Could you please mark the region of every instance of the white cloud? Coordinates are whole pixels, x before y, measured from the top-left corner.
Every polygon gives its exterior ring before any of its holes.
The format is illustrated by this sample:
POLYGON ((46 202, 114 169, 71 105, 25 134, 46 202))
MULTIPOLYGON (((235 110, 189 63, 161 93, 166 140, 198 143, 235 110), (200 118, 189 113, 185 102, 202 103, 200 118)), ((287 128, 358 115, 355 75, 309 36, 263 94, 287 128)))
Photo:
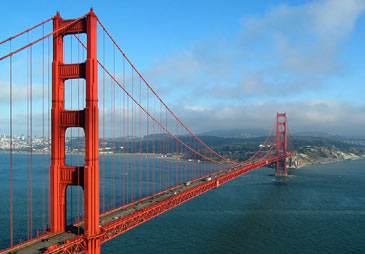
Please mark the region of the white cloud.
POLYGON ((209 110, 211 108, 207 107, 198 105, 193 105, 191 106, 187 105, 186 107, 185 105, 185 109, 191 111, 196 111, 201 112, 209 110))
MULTIPOLYGON (((152 67, 142 73, 162 98, 166 100, 169 106, 175 110, 183 122, 197 132, 213 129, 250 128, 270 128, 277 112, 287 112, 291 128, 298 130, 315 129, 341 134, 355 133, 360 135, 365 126, 364 106, 352 106, 351 102, 330 100, 322 98, 303 100, 307 92, 323 91, 328 78, 346 74, 346 67, 341 57, 346 44, 350 39, 359 18, 365 11, 365 0, 321 0, 299 5, 278 5, 268 10, 264 15, 241 19, 242 29, 230 38, 217 38, 217 40, 202 41, 191 47, 182 50, 154 63, 152 67)), ((26 86, 14 85, 13 99, 18 102, 27 98, 26 86)), ((0 84, 0 101, 6 103, 9 99, 9 91, 8 84, 0 84)), ((33 98, 40 98, 42 94, 41 86, 33 84, 33 98)), ((128 86, 131 78, 127 73, 125 78, 128 86)), ((109 123, 110 110, 106 110, 106 118, 109 123)), ((117 73, 118 80, 122 79, 121 73, 117 73)))
MULTIPOLYGON (((23 85, 13 84, 12 89, 12 93, 13 91, 12 97, 14 101, 26 101, 29 91, 26 86, 23 85)), ((3 102, 8 103, 10 99, 10 90, 9 83, 1 82, 0 82, 0 102, 3 102)), ((32 95, 33 99, 37 99, 42 97, 42 86, 38 84, 33 84, 32 87, 32 95)), ((47 92, 47 88, 45 88, 45 93, 47 92)))
POLYGON ((359 16, 363 13, 365 6, 363 1, 351 0, 347 1, 337 0, 329 0, 325 1, 312 2, 304 5, 291 7, 286 5, 282 5, 273 9, 272 11, 262 18, 254 18, 244 22, 244 38, 258 42, 254 38, 264 38, 272 40, 273 52, 273 56, 275 60, 279 60, 278 68, 282 71, 287 70, 296 75, 320 75, 333 74, 341 68, 339 61, 342 43, 346 40, 353 30, 359 16))
POLYGON ((242 31, 230 39, 205 42, 201 42, 189 49, 185 49, 172 55, 168 58, 157 62, 145 73, 146 78, 162 93, 184 96, 191 94, 187 100, 193 101, 198 97, 212 99, 224 97, 240 98, 245 97, 264 97, 273 98, 279 95, 286 96, 322 89, 328 77, 344 75, 346 68, 341 60, 341 55, 358 19, 365 9, 365 2, 358 0, 327 0, 323 1, 315 1, 296 6, 280 5, 271 9, 263 16, 242 19, 242 31))
POLYGON ((286 112, 288 116, 289 128, 291 132, 298 132, 312 130, 318 130, 332 134, 345 135, 362 135, 365 128, 365 106, 359 105, 352 105, 350 102, 330 100, 304 100, 306 101, 286 102, 278 102, 272 101, 264 102, 242 103, 237 105, 211 108, 206 111, 186 111, 185 108, 179 108, 177 112, 188 126, 192 126, 194 132, 201 132, 218 129, 257 128, 270 129, 274 122, 277 112, 286 112))
POLYGON ((278 5, 268 10, 264 15, 241 19, 242 30, 231 38, 203 41, 189 49, 185 49, 157 62, 144 75, 168 103, 178 110, 178 114, 184 122, 186 118, 189 126, 195 127, 199 131, 209 128, 229 128, 252 127, 271 125, 264 119, 273 119, 277 111, 287 111, 291 117, 293 126, 299 129, 312 128, 347 133, 346 128, 352 132, 360 133, 360 128, 345 123, 340 118, 348 118, 362 126, 365 126, 358 116, 364 117, 360 110, 361 106, 351 105, 351 101, 337 101, 326 98, 327 89, 332 89, 329 80, 335 77, 346 78, 347 67, 342 58, 359 18, 365 12, 365 2, 361 0, 321 0, 298 5, 278 5), (192 109, 190 105, 200 105, 205 110, 192 109))

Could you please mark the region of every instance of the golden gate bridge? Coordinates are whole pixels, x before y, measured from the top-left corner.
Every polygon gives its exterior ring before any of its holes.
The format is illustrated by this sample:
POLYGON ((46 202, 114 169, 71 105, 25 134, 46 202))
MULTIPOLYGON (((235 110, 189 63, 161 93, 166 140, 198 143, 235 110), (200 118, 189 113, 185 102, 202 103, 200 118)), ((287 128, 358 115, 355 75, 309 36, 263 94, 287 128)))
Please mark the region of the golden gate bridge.
POLYGON ((2 72, 2 85, 7 87, 8 108, 2 113, 8 116, 5 122, 9 137, 9 165, 6 170, 9 178, 9 246, 0 253, 99 253, 102 244, 147 221, 187 201, 255 169, 271 164, 276 164, 276 175, 287 175, 286 158, 293 156, 288 136, 287 117, 285 113, 278 113, 274 124, 266 139, 252 156, 243 162, 235 162, 214 151, 188 128, 162 100, 128 58, 99 19, 92 10, 78 19, 62 19, 59 13, 41 23, 5 40, 0 42, 2 55, 0 61, 2 72), (16 156, 21 146, 15 142, 15 134, 22 131, 27 134, 22 138, 25 181, 20 183, 14 178, 19 160, 16 156), (13 191, 16 184, 26 185, 26 194, 18 194, 13 191), (78 192, 68 197, 68 191, 76 186, 78 192), (36 163, 35 156, 41 157, 41 163, 36 163), (24 195, 24 202, 19 196, 24 195), (25 223, 14 223, 18 220, 25 223))

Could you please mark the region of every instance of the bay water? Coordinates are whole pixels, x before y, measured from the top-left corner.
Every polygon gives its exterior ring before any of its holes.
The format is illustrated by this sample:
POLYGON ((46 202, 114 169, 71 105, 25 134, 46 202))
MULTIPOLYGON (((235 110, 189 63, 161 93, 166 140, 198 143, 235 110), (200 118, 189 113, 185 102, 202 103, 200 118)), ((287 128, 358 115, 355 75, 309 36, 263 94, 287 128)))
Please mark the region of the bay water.
MULTIPOLYGON (((261 168, 240 177, 171 210, 149 221, 102 245, 102 253, 247 253, 365 253, 365 159, 309 166, 289 171, 292 177, 278 178, 272 176, 273 168, 261 168)), ((14 160, 14 226, 17 233, 14 238, 26 237, 27 225, 27 182, 27 160, 21 160, 14 160)), ((8 155, 0 153, 0 249, 8 248, 10 239, 9 206, 9 178, 8 155)), ((42 224, 43 173, 33 174, 33 226, 42 224)), ((33 155, 33 168, 40 168, 43 162, 42 155, 33 155)), ((48 183, 44 189, 48 192, 48 183)), ((48 179, 47 171, 44 178, 48 179)), ((21 157, 27 155, 16 155, 21 157)))

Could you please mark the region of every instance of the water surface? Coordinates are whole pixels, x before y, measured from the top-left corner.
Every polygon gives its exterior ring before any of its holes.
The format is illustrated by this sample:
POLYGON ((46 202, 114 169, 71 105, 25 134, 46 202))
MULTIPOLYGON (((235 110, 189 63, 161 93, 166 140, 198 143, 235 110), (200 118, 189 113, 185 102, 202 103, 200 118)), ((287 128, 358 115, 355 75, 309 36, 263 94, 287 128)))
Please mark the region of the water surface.
MULTIPOLYGON (((365 253, 365 160, 356 160, 305 167, 290 172, 295 177, 287 178, 276 178, 271 175, 274 169, 266 168, 258 169, 210 191, 151 220, 102 245, 102 253, 245 253, 365 253)), ((25 155, 16 155, 14 162, 14 226, 17 233, 15 238, 26 237, 27 227, 27 187, 26 182, 27 176, 25 155)), ((0 154, 0 196, 0 250, 9 246, 9 176, 7 155, 0 154)), ((36 171, 33 175, 33 225, 42 225, 42 169, 42 155, 34 155, 33 164, 36 171)), ((48 183, 45 188, 47 200, 48 183)), ((74 189, 73 196, 77 193, 74 189)), ((47 172, 44 173, 47 180, 47 172)))
POLYGON ((357 160, 305 167, 290 172, 296 176, 286 179, 280 179, 269 176, 273 169, 263 168, 242 176, 184 204, 106 243, 101 248, 106 253, 263 253, 365 253, 365 160, 357 160))

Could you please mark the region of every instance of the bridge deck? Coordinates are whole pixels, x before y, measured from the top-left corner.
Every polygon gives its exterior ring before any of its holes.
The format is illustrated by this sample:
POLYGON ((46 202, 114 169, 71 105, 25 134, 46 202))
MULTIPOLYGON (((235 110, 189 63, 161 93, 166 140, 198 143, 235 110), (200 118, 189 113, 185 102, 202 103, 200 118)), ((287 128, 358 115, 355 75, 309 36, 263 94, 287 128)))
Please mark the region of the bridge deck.
MULTIPOLYGON (((201 194, 241 175, 281 159, 283 157, 275 157, 265 161, 253 162, 244 166, 238 166, 225 169, 191 181, 188 185, 186 183, 158 193, 152 196, 144 198, 107 212, 100 215, 100 236, 101 242, 105 242, 146 221, 168 210, 201 194)), ((55 234, 48 233, 42 236, 1 251, 0 254, 11 253, 22 253, 22 254, 47 252, 52 253, 61 253, 66 249, 72 252, 77 248, 81 253, 85 246, 85 239, 78 235, 78 231, 82 232, 83 228, 83 222, 69 226, 67 232, 55 234)))

